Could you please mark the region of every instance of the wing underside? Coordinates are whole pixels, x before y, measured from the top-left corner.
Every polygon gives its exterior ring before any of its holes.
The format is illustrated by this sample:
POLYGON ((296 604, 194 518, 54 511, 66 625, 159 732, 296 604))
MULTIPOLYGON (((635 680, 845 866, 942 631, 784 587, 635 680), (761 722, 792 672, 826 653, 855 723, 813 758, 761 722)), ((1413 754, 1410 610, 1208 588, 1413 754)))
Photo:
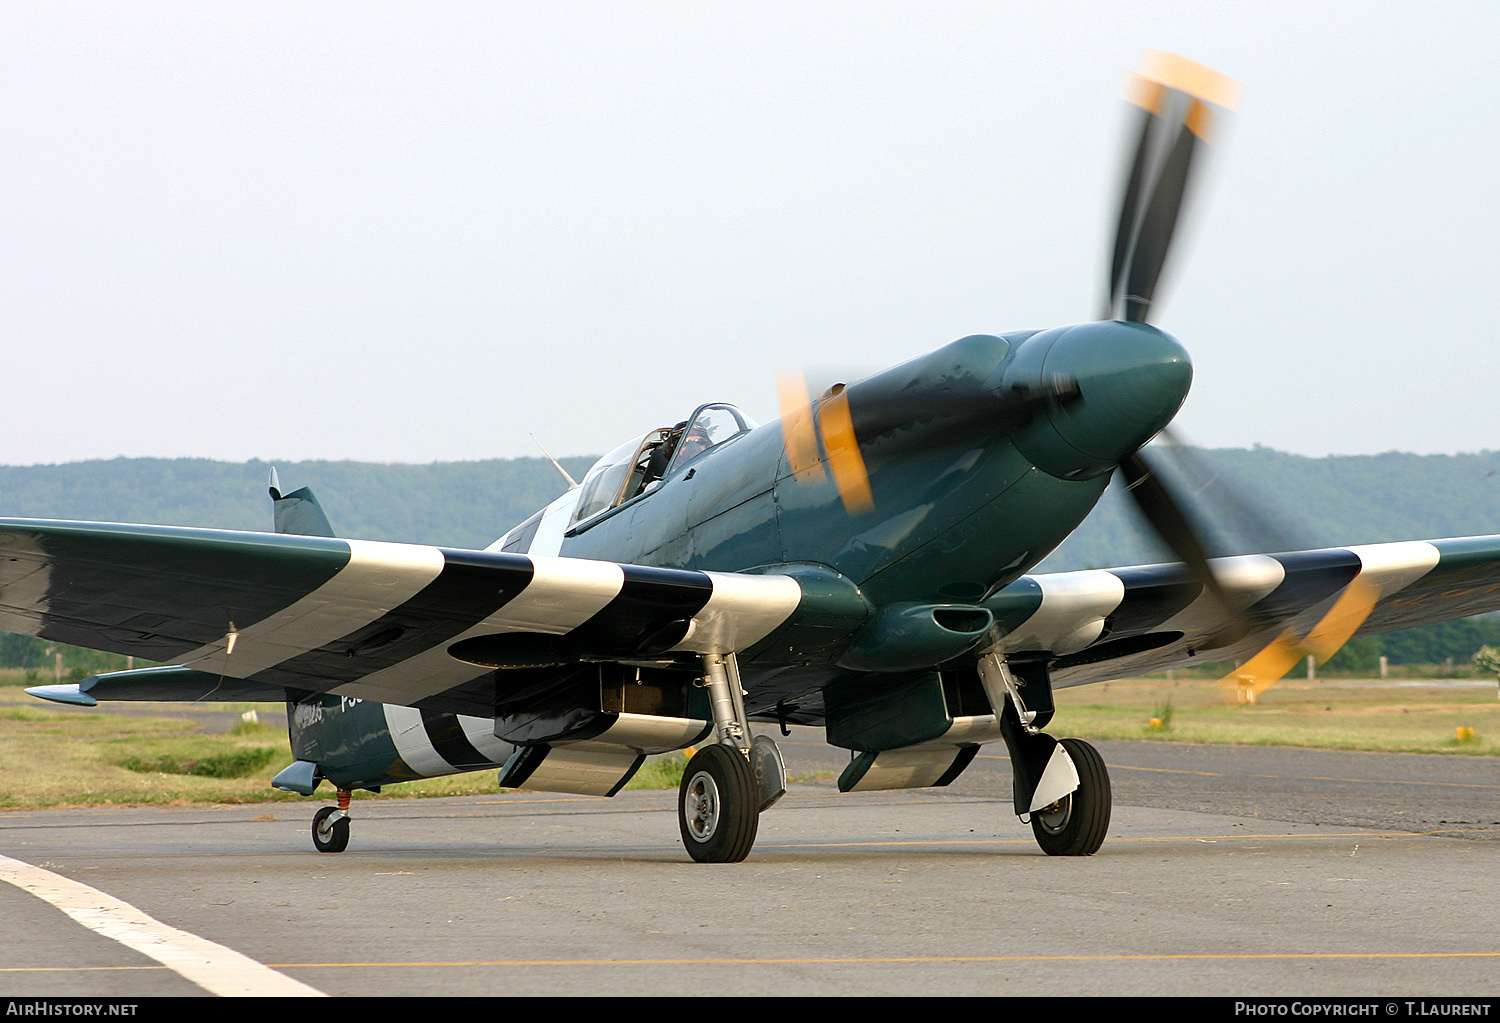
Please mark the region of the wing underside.
POLYGON ((1012 655, 1043 654, 1051 661, 1055 686, 1065 687, 1218 661, 1247 659, 1284 632, 1301 635, 1311 632, 1357 578, 1377 595, 1374 607, 1355 635, 1386 632, 1500 609, 1500 536, 1413 541, 1268 555, 1252 555, 1214 560, 1212 565, 1230 603, 1256 626, 1249 634, 1236 634, 1234 623, 1180 564, 1152 565, 1023 577, 991 600, 1002 636, 998 647, 1012 655))
MULTIPOLYGON (((467 641, 514 634, 558 638, 586 661, 623 662, 753 650, 801 622, 825 624, 817 587, 807 590, 792 576, 687 571, 584 560, 296 535, 14 519, 0 521, 0 629, 156 660, 184 671, 148 679, 157 694, 180 685, 188 700, 301 690, 472 714, 492 712, 496 699, 495 670, 481 658, 459 659, 467 641)), ((1360 634, 1386 631, 1500 609, 1500 536, 1408 542, 1220 559, 1213 566, 1228 599, 1255 628, 1245 635, 1182 565, 1154 565, 1023 577, 985 602, 995 615, 994 644, 1009 655, 1046 658, 1060 687, 1249 656, 1286 631, 1309 632, 1356 579, 1377 595, 1360 634)), ((773 703, 803 694, 813 716, 822 677, 802 658, 765 678, 773 703)), ((865 611, 844 607, 838 629, 812 631, 849 637, 865 611)), ((751 663, 745 677, 753 691, 758 673, 751 663)))

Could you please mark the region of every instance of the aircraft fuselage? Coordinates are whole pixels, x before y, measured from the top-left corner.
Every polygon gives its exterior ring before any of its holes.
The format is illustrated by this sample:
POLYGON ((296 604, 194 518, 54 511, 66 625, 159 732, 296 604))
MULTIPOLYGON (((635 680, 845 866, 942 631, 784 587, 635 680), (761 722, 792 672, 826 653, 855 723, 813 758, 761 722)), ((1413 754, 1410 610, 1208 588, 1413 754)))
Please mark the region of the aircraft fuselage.
MULTIPOLYGON (((925 396, 932 415, 861 442, 873 496, 873 509, 847 512, 833 478, 799 481, 789 462, 780 421, 760 426, 708 450, 646 492, 590 520, 567 527, 552 553, 666 567, 727 571, 767 569, 796 562, 824 565, 853 582, 875 606, 905 601, 976 603, 1029 570, 1073 531, 1100 498, 1115 465, 1170 421, 1186 394, 1192 371, 1186 352, 1167 334, 1142 324, 1105 321, 1046 331, 970 336, 848 387, 849 404, 856 410, 895 399, 925 396), (1078 381, 1080 398, 1016 422, 955 423, 942 411, 967 395, 1008 386, 1040 387, 1063 375, 1078 381)), ((577 491, 557 501, 557 512, 567 508, 577 491)))

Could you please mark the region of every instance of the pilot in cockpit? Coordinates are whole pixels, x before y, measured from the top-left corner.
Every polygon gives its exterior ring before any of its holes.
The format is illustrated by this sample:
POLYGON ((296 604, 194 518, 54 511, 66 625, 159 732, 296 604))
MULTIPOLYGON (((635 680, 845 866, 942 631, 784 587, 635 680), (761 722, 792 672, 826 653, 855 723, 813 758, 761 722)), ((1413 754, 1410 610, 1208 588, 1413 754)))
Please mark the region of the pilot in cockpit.
POLYGON ((664 431, 665 437, 652 448, 642 478, 641 490, 643 491, 661 480, 687 424, 685 420, 664 431))
POLYGON ((661 431, 662 439, 651 447, 640 476, 640 481, 633 493, 642 493, 658 485, 670 465, 681 466, 713 446, 714 442, 706 429, 696 421, 689 430, 687 421, 681 421, 669 429, 661 431))
POLYGON ((713 442, 708 433, 700 424, 696 423, 683 437, 673 462, 678 465, 683 465, 712 446, 713 442))

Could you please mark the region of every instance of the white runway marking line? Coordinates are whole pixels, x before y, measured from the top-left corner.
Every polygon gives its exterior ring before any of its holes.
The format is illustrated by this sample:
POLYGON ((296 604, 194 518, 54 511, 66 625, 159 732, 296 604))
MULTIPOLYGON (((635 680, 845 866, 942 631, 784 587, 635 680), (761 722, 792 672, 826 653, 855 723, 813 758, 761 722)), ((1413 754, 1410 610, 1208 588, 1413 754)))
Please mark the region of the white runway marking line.
POLYGON ((221 996, 279 996, 292 997, 325 996, 323 992, 284 975, 236 951, 160 922, 123 901, 61 875, 5 856, 0 856, 0 878, 51 904, 88 929, 116 941, 160 963, 213 994, 221 996))

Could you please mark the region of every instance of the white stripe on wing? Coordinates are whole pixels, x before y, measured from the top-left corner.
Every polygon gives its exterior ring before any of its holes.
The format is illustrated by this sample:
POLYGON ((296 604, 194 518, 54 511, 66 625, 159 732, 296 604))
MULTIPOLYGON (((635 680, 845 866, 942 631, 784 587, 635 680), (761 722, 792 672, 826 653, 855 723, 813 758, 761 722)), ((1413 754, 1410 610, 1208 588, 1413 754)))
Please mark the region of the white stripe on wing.
POLYGON ((713 588, 711 597, 694 618, 694 627, 686 639, 675 648, 706 653, 726 653, 744 650, 765 637, 787 620, 800 604, 802 591, 794 578, 775 574, 753 575, 708 572, 713 588))
POLYGON ((226 640, 221 639, 173 659, 171 663, 189 665, 241 679, 322 646, 367 625, 416 594, 435 579, 444 566, 444 557, 437 547, 348 539, 351 557, 343 569, 316 590, 260 622, 239 627, 231 655, 225 656, 226 640))
POLYGON ((1042 600, 1034 614, 1001 639, 1000 648, 1007 652, 1023 650, 1046 650, 1059 655, 1075 652, 1095 641, 1102 631, 1104 619, 1118 607, 1124 596, 1124 584, 1118 576, 1103 570, 1084 571, 1030 576, 1042 589, 1042 600))
POLYGON ((618 595, 624 583, 623 569, 616 563, 569 558, 533 557, 534 577, 521 593, 484 620, 441 644, 417 655, 332 690, 341 695, 383 701, 411 703, 448 690, 491 671, 447 656, 447 647, 474 636, 511 632, 538 632, 563 635, 592 618, 618 595))
POLYGON ((1383 597, 1400 590, 1423 577, 1438 564, 1440 553, 1437 547, 1425 541, 1405 541, 1370 545, 1352 546, 1347 549, 1359 556, 1361 563, 1360 577, 1377 584, 1383 597))
MULTIPOLYGON (((1236 610, 1244 611, 1275 591, 1285 579, 1286 573, 1283 564, 1270 556, 1256 554, 1213 559, 1210 563, 1217 581, 1236 610)), ((1188 607, 1156 627, 1156 631, 1183 631, 1189 639, 1221 633, 1228 624, 1215 598, 1209 592, 1202 592, 1188 607)))

